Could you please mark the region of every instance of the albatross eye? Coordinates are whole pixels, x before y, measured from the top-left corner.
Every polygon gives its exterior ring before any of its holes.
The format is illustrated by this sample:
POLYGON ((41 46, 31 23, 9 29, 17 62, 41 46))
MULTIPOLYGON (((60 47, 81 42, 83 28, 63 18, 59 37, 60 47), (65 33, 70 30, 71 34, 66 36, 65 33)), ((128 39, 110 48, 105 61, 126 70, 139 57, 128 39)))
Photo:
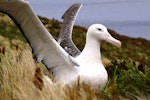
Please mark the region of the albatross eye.
POLYGON ((102 31, 102 29, 100 28, 96 28, 100 31, 102 31))

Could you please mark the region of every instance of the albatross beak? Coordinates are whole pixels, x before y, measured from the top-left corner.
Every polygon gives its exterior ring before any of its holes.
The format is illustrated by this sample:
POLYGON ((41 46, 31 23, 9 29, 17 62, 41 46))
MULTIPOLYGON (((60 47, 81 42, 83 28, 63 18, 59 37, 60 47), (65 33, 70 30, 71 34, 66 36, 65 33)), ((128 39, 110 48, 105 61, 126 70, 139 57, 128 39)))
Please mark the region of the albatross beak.
POLYGON ((110 43, 118 47, 121 47, 121 42, 118 40, 114 38, 108 33, 107 34, 105 40, 110 43))

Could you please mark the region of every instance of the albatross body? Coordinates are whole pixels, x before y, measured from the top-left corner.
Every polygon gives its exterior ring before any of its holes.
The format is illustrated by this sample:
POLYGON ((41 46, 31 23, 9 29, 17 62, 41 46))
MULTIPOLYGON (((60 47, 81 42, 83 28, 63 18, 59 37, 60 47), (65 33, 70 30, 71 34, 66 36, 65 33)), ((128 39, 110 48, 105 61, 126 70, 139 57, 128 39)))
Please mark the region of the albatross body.
POLYGON ((55 82, 57 83, 68 84, 72 84, 79 78, 81 83, 84 82, 87 84, 91 85, 91 87, 99 87, 99 85, 102 89, 105 85, 107 81, 108 77, 107 73, 101 61, 100 47, 100 43, 103 39, 104 40, 113 44, 117 46, 121 45, 120 41, 117 40, 112 37, 108 32, 106 27, 100 24, 95 24, 90 26, 88 29, 86 37, 86 43, 84 48, 80 55, 75 58, 74 58, 67 53, 58 43, 47 30, 43 25, 32 9, 29 3, 25 0, 14 0, 10 1, 6 0, 0 0, 0 12, 2 12, 8 14, 14 21, 18 26, 31 46, 33 54, 35 57, 37 61, 41 62, 46 66, 49 71, 53 73, 55 82))
POLYGON ((106 27, 100 24, 92 24, 88 29, 86 36, 86 43, 84 48, 80 55, 77 57, 76 58, 77 62, 79 62, 82 67, 81 66, 80 73, 81 79, 85 81, 87 83, 91 84, 93 86, 100 86, 102 88, 104 87, 108 79, 108 75, 106 70, 102 63, 101 58, 100 47, 100 43, 103 39, 104 40, 117 46, 121 46, 121 42, 112 37, 108 32, 106 27))

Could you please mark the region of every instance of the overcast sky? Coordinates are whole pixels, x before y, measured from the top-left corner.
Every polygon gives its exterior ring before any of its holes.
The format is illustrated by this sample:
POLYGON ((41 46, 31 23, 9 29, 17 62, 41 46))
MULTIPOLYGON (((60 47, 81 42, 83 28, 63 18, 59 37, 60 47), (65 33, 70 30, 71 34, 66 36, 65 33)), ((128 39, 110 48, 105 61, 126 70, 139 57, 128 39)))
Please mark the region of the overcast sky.
POLYGON ((150 20, 150 0, 98 0, 81 0, 59 0, 56 1, 52 0, 42 0, 44 1, 38 0, 29 0, 30 3, 37 13, 43 16, 50 17, 54 17, 58 19, 60 19, 61 16, 65 11, 68 7, 74 3, 78 2, 83 4, 83 6, 80 12, 78 18, 80 18, 84 19, 84 17, 88 17, 93 18, 95 17, 89 16, 84 16, 90 14, 91 14, 94 16, 100 16, 98 17, 102 20, 111 20, 115 21, 129 20, 129 21, 134 20, 150 20))
POLYGON ((144 37, 148 39, 150 39, 150 35, 149 33, 150 29, 147 27, 150 27, 150 0, 56 0, 58 1, 54 0, 28 0, 37 14, 46 17, 53 18, 57 19, 61 21, 61 17, 66 10, 74 3, 82 3, 83 5, 78 15, 76 20, 76 24, 87 26, 91 25, 93 23, 102 23, 111 22, 115 24, 117 24, 117 22, 125 22, 124 24, 133 22, 137 22, 139 24, 141 23, 146 26, 144 26, 142 30, 139 29, 140 25, 136 30, 133 31, 135 32, 139 30, 142 32, 140 33, 134 34, 138 37, 144 37), (143 32, 141 31, 144 30, 143 32))

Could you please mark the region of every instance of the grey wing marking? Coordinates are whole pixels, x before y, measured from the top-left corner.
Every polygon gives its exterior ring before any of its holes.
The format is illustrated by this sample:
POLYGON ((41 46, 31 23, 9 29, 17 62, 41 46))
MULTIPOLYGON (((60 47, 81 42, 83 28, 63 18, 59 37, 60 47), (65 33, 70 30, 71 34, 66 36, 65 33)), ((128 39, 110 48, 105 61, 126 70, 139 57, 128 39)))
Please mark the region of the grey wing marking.
POLYGON ((69 53, 72 57, 74 57, 78 56, 81 52, 76 46, 72 40, 72 32, 74 23, 77 15, 82 5, 78 3, 74 4, 66 11, 62 17, 63 21, 63 24, 61 29, 60 32, 58 39, 58 43, 63 47, 65 51, 69 53))

